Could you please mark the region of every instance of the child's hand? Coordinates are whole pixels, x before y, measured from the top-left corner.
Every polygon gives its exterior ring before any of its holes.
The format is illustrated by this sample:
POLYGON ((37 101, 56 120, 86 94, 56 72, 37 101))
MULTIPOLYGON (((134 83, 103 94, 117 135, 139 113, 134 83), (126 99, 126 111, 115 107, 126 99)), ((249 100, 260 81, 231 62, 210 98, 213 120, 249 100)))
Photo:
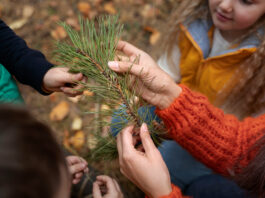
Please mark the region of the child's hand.
POLYGON ((83 158, 76 156, 67 156, 66 159, 69 171, 72 177, 72 182, 73 184, 77 184, 81 179, 84 173, 88 173, 88 170, 87 163, 83 158))
POLYGON ((55 68, 51 68, 45 75, 43 79, 43 87, 44 91, 51 92, 63 92, 67 95, 72 97, 78 95, 82 94, 83 93, 79 91, 77 91, 83 87, 79 85, 78 86, 69 87, 69 85, 74 85, 79 81, 85 82, 86 81, 86 77, 84 77, 81 73, 75 74, 70 73, 68 72, 68 68, 61 67, 57 67, 55 68))
POLYGON ((123 195, 118 184, 116 180, 111 178, 111 177, 104 175, 100 176, 97 176, 97 180, 93 183, 93 198, 123 198, 123 195), (104 191, 100 189, 100 186, 106 187, 106 192, 101 192, 104 191))

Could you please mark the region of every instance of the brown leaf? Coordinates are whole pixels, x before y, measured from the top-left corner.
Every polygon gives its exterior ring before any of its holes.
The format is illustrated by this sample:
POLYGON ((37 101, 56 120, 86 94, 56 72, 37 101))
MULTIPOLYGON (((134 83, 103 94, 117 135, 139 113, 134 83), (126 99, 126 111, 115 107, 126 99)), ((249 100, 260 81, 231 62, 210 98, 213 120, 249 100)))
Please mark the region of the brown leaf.
POLYGON ((82 96, 80 95, 73 97, 68 97, 68 101, 69 100, 74 103, 78 103, 80 100, 82 96))
POLYGON ((79 2, 77 8, 78 6, 78 10, 86 17, 88 17, 90 12, 91 8, 90 4, 86 2, 79 2))
POLYGON ((152 18, 153 18, 157 15, 159 14, 159 10, 153 6, 149 5, 151 4, 146 4, 143 9, 142 8, 141 15, 145 18, 149 18, 147 19, 152 18))
POLYGON ((66 38, 67 34, 63 27, 59 26, 57 26, 55 30, 51 31, 51 36, 56 40, 60 40, 66 38))
POLYGON ((144 30, 148 32, 152 33, 156 31, 153 27, 149 26, 144 26, 144 30))
POLYGON ((67 18, 66 21, 67 24, 73 27, 77 30, 80 30, 80 26, 77 19, 75 18, 67 18))
POLYGON ((154 31, 150 37, 149 42, 150 40, 151 45, 155 45, 158 41, 160 39, 161 33, 159 31, 155 31, 155 33, 154 31))
POLYGON ((50 7, 54 8, 58 7, 58 2, 55 0, 54 1, 50 1, 49 4, 50 7))
POLYGON ((84 132, 80 130, 81 131, 77 131, 74 136, 73 136, 69 139, 69 143, 77 150, 81 149, 85 142, 85 136, 84 132))
POLYGON ((60 17, 57 15, 51 15, 53 16, 49 16, 51 17, 49 18, 51 22, 56 23, 60 21, 60 17))
POLYGON ((58 105, 54 107, 50 113, 50 120, 55 121, 60 121, 64 119, 69 113, 69 104, 65 101, 63 101, 58 104, 58 105))
POLYGON ((88 96, 93 96, 95 94, 93 92, 86 90, 83 92, 83 95, 88 96))
POLYGON ((146 31, 150 33, 151 33, 151 35, 149 39, 149 41, 151 45, 155 45, 160 38, 161 34, 159 31, 154 28, 149 26, 145 26, 144 29, 146 31))
POLYGON ((71 126, 72 130, 76 131, 81 130, 82 126, 82 122, 83 122, 81 118, 79 117, 75 117, 73 121, 71 126))
POLYGON ((34 7, 29 5, 25 5, 27 6, 24 6, 23 11, 23 16, 24 18, 28 18, 32 16, 34 12, 34 7))
POLYGON ((89 133, 87 139, 87 144, 88 148, 92 150, 93 149, 95 148, 97 144, 97 140, 93 134, 89 133))
POLYGON ((58 96, 59 95, 55 92, 53 93, 50 95, 49 94, 49 98, 51 102, 55 102, 57 100, 58 96))
POLYGON ((104 11, 108 13, 109 14, 113 14, 113 15, 117 13, 117 11, 114 7, 113 3, 111 2, 107 3, 105 3, 104 6, 104 11))
POLYGON ((27 23, 28 19, 24 18, 17 20, 10 24, 9 27, 14 30, 19 29, 25 25, 27 23))
POLYGON ((102 106, 101 104, 101 109, 102 111, 106 110, 110 110, 110 107, 107 105, 103 104, 102 106))

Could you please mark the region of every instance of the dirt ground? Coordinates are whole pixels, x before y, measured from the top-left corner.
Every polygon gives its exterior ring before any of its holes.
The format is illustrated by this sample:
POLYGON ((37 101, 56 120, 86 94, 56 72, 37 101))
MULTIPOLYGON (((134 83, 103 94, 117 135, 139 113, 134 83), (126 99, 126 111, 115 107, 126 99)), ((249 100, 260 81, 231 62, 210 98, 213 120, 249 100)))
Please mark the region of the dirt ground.
MULTIPOLYGON (((66 38, 65 32, 58 28, 58 21, 65 21, 78 29, 78 14, 81 13, 92 20, 97 17, 103 14, 120 14, 120 23, 124 24, 124 30, 122 35, 122 39, 128 41, 149 53, 156 58, 158 57, 158 50, 153 46, 164 36, 162 30, 167 22, 175 0, 85 0, 81 1, 77 0, 0 0, 0 18, 4 20, 8 25, 12 27, 17 34, 26 40, 27 44, 32 48, 42 51, 50 62, 54 62, 53 55, 55 48, 55 40, 66 38)), ((67 97, 60 93, 53 94, 49 96, 42 96, 30 87, 23 85, 19 85, 22 95, 29 110, 39 119, 52 127, 60 143, 67 146, 70 150, 82 155, 87 151, 89 131, 87 127, 92 118, 82 112, 87 108, 93 108, 95 104, 88 104, 82 97, 78 102, 67 97), (69 106, 69 111, 63 120, 55 121, 50 119, 50 112, 62 101, 66 102, 69 106), (75 136, 77 132, 72 128, 73 120, 77 117, 83 121, 82 127, 78 130, 84 134, 85 142, 80 145, 70 141, 72 136, 75 136)), ((97 163, 94 166, 104 172, 110 174, 119 180, 123 185, 128 183, 118 172, 117 163, 114 162, 107 165, 103 163, 97 163)), ((133 187, 125 187, 128 197, 137 197, 138 190, 133 187)))

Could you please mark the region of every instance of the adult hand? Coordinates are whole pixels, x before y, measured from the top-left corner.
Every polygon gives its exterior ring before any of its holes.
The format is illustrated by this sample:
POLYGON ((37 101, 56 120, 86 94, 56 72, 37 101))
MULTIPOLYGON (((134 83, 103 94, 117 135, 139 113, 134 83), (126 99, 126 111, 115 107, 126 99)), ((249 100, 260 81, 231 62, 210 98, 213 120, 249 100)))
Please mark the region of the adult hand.
POLYGON ((78 156, 67 156, 66 159, 69 171, 72 177, 72 182, 73 184, 77 184, 81 179, 84 173, 88 173, 88 171, 87 162, 82 158, 78 156))
POLYGON ((136 150, 133 143, 133 139, 132 135, 134 126, 127 127, 120 132, 117 137, 117 144, 119 156, 119 160, 121 172, 144 192, 150 197, 155 198, 166 195, 170 194, 172 190, 171 185, 169 173, 160 153, 154 144, 151 138, 146 124, 142 124, 140 131, 140 137, 144 148, 144 152, 136 150))
POLYGON ((116 180, 111 178, 111 177, 104 175, 100 175, 102 176, 97 176, 96 180, 93 184, 93 198, 123 198, 123 195, 121 190, 116 180), (100 189, 100 186, 104 186, 102 185, 106 186, 107 189, 106 190, 107 192, 103 195, 101 194, 103 194, 100 189))
POLYGON ((137 92, 140 95, 148 102, 162 109, 166 108, 178 97, 181 92, 181 89, 167 73, 163 71, 149 55, 143 51, 124 41, 119 41, 117 46, 117 50, 120 51, 130 58, 126 62, 124 58, 120 61, 110 61, 108 64, 113 71, 121 73, 125 72, 129 72, 133 76, 139 78, 138 82, 133 85, 134 88, 137 92), (133 63, 136 61, 132 61, 139 57, 139 63, 133 63))
POLYGON ((68 72, 69 68, 60 67, 56 67, 49 70, 48 70, 43 79, 43 87, 44 91, 51 92, 62 92, 71 97, 82 94, 82 92, 77 90, 82 89, 82 85, 76 85, 78 81, 86 82, 86 78, 85 78, 82 73, 74 74, 68 72), (72 87, 70 87, 66 85, 75 85, 72 87))

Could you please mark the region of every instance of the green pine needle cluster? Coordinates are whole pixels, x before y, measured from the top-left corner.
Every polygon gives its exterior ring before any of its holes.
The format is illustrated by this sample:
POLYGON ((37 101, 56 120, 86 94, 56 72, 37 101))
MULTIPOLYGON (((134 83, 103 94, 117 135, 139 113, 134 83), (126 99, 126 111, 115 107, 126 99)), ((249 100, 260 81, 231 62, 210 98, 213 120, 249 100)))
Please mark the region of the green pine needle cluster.
MULTIPOLYGON (((119 75, 108 68, 108 61, 114 60, 116 52, 117 43, 120 38, 122 31, 122 26, 119 22, 117 16, 106 16, 99 18, 97 22, 95 22, 80 18, 80 31, 76 31, 70 26, 65 23, 61 23, 70 38, 70 42, 57 42, 57 60, 61 65, 69 68, 71 72, 77 73, 81 72, 88 78, 88 82, 84 83, 80 82, 84 87, 82 91, 87 90, 94 93, 93 98, 95 102, 108 105, 111 109, 107 110, 101 110, 100 108, 96 111, 91 113, 99 115, 99 118, 95 119, 95 124, 100 126, 100 130, 105 127, 114 128, 119 131, 125 127, 128 123, 134 123, 138 127, 150 117, 150 113, 147 109, 143 115, 139 115, 140 104, 147 106, 148 104, 136 95, 136 92, 133 88, 129 88, 130 82, 130 75, 127 73, 119 75), (121 117, 120 121, 113 123, 110 121, 110 117, 115 113, 115 116, 121 117)), ((91 157, 95 159, 100 159, 111 160, 117 158, 117 151, 115 138, 110 135, 106 137, 102 137, 100 132, 94 131, 97 141, 97 145, 91 152, 91 157)), ((163 131, 156 126, 152 119, 149 119, 148 123, 148 127, 151 133, 153 140, 158 145, 161 141, 161 134, 163 131)))

